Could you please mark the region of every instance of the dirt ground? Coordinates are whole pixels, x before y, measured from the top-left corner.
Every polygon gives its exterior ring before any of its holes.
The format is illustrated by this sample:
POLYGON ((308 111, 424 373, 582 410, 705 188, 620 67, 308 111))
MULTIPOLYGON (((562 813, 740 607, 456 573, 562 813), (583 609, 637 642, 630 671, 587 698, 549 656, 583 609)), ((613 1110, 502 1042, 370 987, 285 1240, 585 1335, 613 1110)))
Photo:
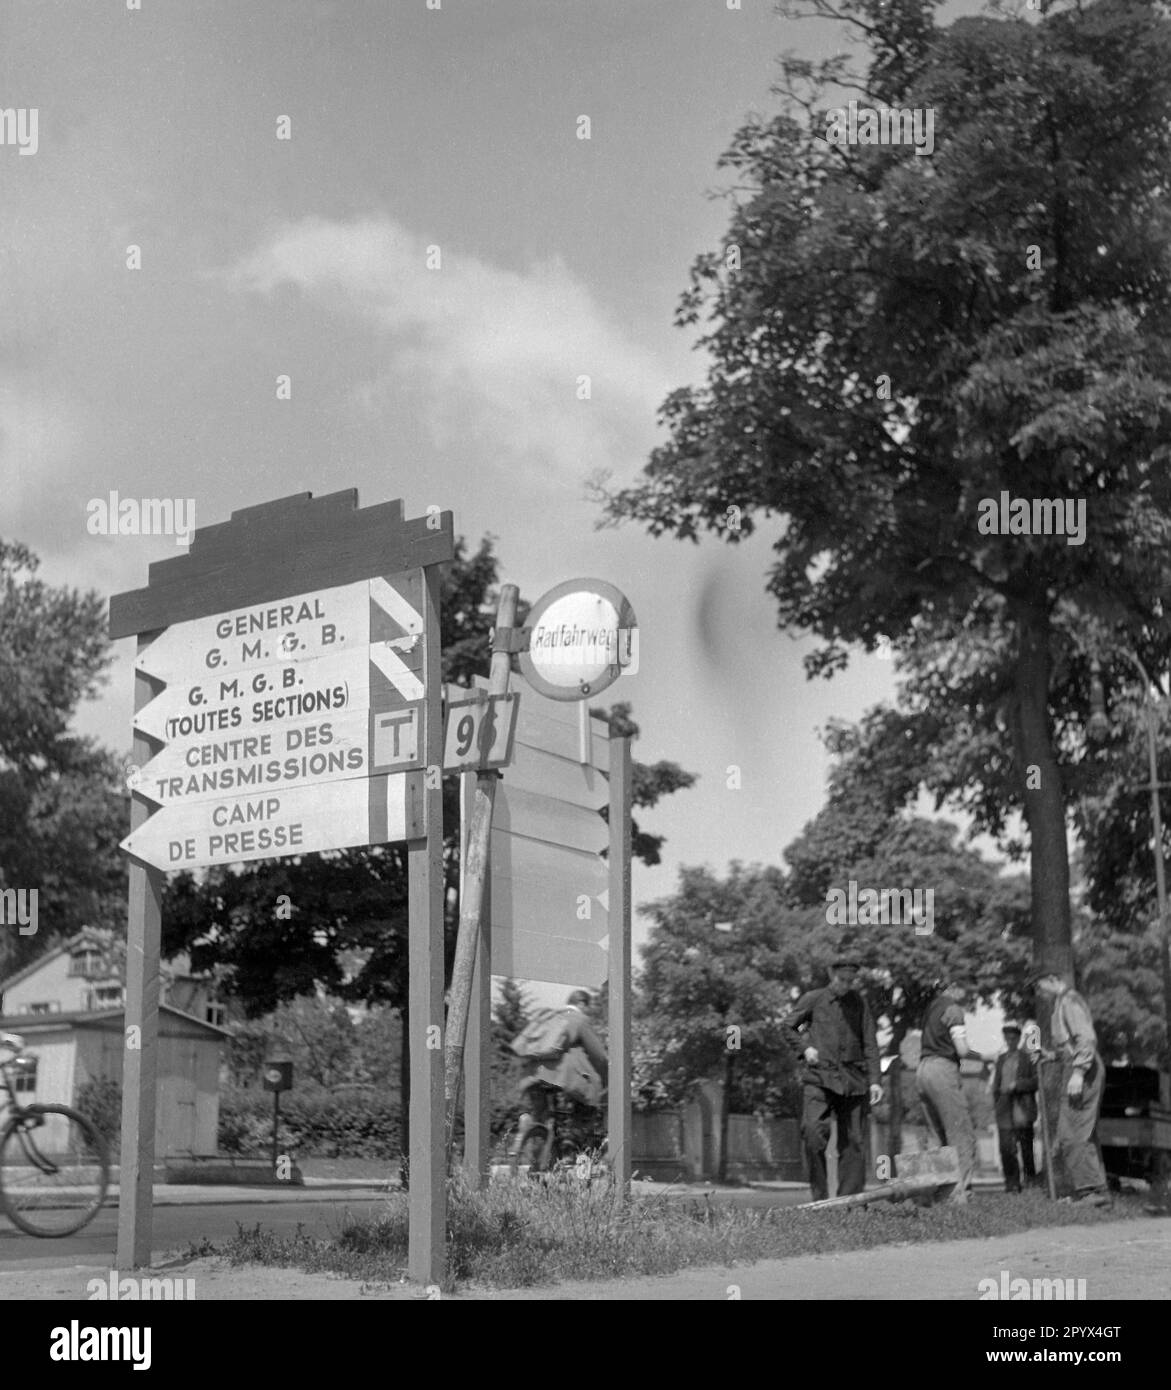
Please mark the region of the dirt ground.
MULTIPOLYGON (((1053 1228, 988 1239, 892 1246, 865 1251, 767 1261, 733 1268, 699 1267, 660 1277, 567 1283, 538 1289, 512 1290, 463 1289, 440 1299, 459 1301, 573 1300, 577 1301, 848 1300, 979 1300, 981 1279, 1000 1280, 1002 1270, 1011 1278, 1086 1279, 1086 1299, 1164 1300, 1171 1297, 1171 1217, 1148 1220, 1053 1228)), ((196 1300, 426 1300, 429 1292, 416 1285, 372 1285, 334 1276, 256 1266, 233 1268, 213 1257, 172 1265, 154 1272, 193 1281, 196 1300)), ((27 1269, 0 1273, 0 1300, 85 1300, 87 1282, 104 1274, 91 1266, 56 1269, 27 1269)))

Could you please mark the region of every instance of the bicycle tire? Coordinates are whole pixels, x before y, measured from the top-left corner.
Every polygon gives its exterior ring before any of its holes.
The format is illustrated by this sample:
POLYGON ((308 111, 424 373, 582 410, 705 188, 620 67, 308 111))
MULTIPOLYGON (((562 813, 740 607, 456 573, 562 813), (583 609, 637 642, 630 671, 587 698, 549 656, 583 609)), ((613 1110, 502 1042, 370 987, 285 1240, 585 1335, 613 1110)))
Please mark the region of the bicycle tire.
POLYGON ((513 1175, 519 1175, 522 1169, 526 1169, 530 1175, 543 1173, 549 1134, 547 1127, 542 1124, 534 1124, 527 1133, 523 1142, 512 1156, 511 1165, 513 1175))
POLYGON ((89 1120, 66 1105, 32 1105, 10 1118, 0 1138, 0 1209, 23 1233, 42 1238, 59 1238, 73 1234, 89 1223, 100 1210, 108 1189, 109 1170, 104 1141, 89 1120), (64 1120, 45 1135, 38 1136, 53 1118, 64 1120))

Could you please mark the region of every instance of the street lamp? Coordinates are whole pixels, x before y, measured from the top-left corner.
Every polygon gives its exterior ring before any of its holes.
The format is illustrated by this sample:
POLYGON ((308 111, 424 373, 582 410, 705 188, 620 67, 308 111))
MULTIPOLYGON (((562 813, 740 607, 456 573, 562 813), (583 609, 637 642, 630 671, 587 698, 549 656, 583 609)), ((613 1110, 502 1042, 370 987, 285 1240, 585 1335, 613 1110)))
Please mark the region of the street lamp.
MULTIPOLYGON (((1161 957, 1164 1012, 1164 1035, 1163 1066, 1171 1070, 1171 925, 1168 920, 1161 812, 1158 792, 1161 787, 1171 784, 1159 784, 1157 773, 1156 705, 1151 696, 1151 687, 1161 690, 1151 678, 1138 656, 1124 647, 1116 647, 1115 651, 1129 661, 1142 677, 1148 741, 1149 782, 1146 787, 1150 794, 1161 957)), ((1095 742, 1102 742, 1110 731, 1110 723, 1105 712, 1105 703, 1099 663, 1095 659, 1091 666, 1091 717, 1087 726, 1087 734, 1095 742)))

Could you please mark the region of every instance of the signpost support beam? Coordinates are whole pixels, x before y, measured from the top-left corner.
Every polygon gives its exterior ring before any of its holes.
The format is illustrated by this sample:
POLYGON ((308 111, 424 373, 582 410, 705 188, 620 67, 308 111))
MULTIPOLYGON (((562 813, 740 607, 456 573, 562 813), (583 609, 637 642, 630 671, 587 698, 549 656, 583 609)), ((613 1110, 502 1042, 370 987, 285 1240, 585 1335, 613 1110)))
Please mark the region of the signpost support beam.
MULTIPOLYGON (((130 860, 129 871, 126 1000, 124 1017, 119 1205, 116 1263, 121 1271, 147 1266, 151 1263, 153 1224, 153 1180, 156 1121, 156 1089, 160 954, 163 872, 130 860)), ((135 765, 142 768, 154 754, 153 741, 136 730, 131 751, 135 765)), ((146 675, 136 674, 134 702, 136 713, 154 697, 154 684, 146 675)), ((131 832, 148 820, 149 807, 144 798, 132 792, 131 832)), ((137 645, 140 652, 155 634, 141 634, 137 645)))
POLYGON ((631 738, 621 737, 610 741, 609 792, 609 960, 609 1047, 608 1124, 609 1146, 614 1177, 624 1192, 629 1193, 632 1170, 631 1042, 631 955, 632 769, 631 738))
POLYGON ((442 779, 443 739, 440 704, 441 664, 438 568, 429 566, 424 572, 423 595, 424 619, 422 680, 427 693, 423 737, 426 771, 421 783, 423 837, 408 842, 409 912, 409 1003, 411 1087, 410 1111, 408 1276, 426 1284, 442 1285, 445 1269, 446 1185, 444 1142, 444 908, 442 779))
MULTIPOLYGON (((464 1166, 466 1179, 473 1190, 483 1190, 490 1176, 491 1060, 491 880, 490 865, 485 878, 483 908, 480 921, 469 1006, 464 1115, 464 1166)), ((467 771, 460 778, 462 847, 461 856, 465 853, 475 795, 476 773, 467 771)))
MULTIPOLYGON (((477 774, 474 804, 464 857, 458 933, 451 981, 447 1041, 447 1147, 450 1151, 463 1064, 477 943, 481 933, 485 886, 490 858, 491 823, 498 773, 477 774)), ((501 587, 487 693, 489 698, 509 692, 510 656, 503 634, 514 627, 519 589, 507 583, 501 587)))

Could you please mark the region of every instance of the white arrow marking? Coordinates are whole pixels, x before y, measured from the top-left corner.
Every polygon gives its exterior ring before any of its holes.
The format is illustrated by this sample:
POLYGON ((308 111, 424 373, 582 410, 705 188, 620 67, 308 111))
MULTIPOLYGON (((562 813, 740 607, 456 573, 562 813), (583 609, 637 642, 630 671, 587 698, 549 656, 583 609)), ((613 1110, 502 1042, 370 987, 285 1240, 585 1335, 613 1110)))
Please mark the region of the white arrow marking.
POLYGON ((422 680, 402 662, 400 658, 384 644, 370 648, 370 660, 395 687, 406 700, 411 701, 422 699, 424 695, 424 686, 422 680))
POLYGON ((421 634, 423 630, 422 616, 385 578, 377 577, 370 581, 370 597, 393 618, 409 634, 421 634))

